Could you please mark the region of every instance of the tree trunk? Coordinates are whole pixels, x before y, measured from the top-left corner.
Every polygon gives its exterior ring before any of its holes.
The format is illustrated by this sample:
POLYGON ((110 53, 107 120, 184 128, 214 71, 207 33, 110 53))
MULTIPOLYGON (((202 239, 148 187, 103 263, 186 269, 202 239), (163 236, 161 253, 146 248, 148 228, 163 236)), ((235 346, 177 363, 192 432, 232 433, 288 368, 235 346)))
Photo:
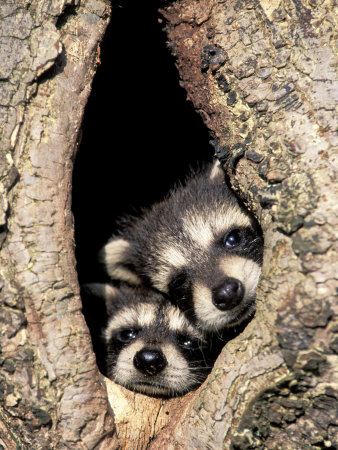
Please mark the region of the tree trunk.
POLYGON ((32 2, 7 2, 0 6, 1 20, 1 77, 2 83, 1 120, 4 125, 2 138, 1 161, 2 198, 1 220, 3 246, 1 256, 1 299, 2 303, 1 316, 1 439, 5 448, 77 448, 112 447, 115 441, 113 420, 108 411, 105 391, 100 382, 87 328, 81 312, 81 303, 75 267, 72 214, 70 209, 72 168, 83 113, 98 59, 98 46, 108 22, 109 8, 104 1, 98 0, 83 3, 60 0, 53 2, 36 0, 32 2))
POLYGON ((128 391, 99 375, 81 308, 75 265, 72 218, 70 207, 72 163, 76 150, 81 121, 99 54, 98 47, 108 20, 109 9, 105 2, 34 1, 1 4, 0 59, 2 143, 0 164, 2 196, 0 206, 1 245, 1 387, 0 444, 7 448, 169 448, 300 449, 337 447, 337 368, 338 336, 336 293, 337 240, 334 231, 336 223, 337 184, 334 179, 335 111, 337 90, 334 67, 335 11, 333 1, 251 1, 181 0, 168 3, 162 10, 170 44, 187 95, 211 132, 216 154, 222 159, 234 187, 260 220, 265 232, 266 247, 262 279, 258 290, 257 315, 239 336, 227 344, 205 383, 196 391, 172 400, 155 399, 128 391))

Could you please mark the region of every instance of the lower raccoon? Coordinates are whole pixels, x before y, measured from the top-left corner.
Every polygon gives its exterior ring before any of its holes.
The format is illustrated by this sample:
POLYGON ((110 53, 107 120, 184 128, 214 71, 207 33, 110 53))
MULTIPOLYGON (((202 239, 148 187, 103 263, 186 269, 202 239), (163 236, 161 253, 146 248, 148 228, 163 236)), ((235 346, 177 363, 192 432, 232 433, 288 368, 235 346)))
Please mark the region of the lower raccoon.
POLYGON ((218 161, 213 165, 209 165, 202 171, 193 175, 184 185, 179 186, 164 200, 155 204, 139 218, 125 218, 120 234, 112 237, 102 250, 100 256, 108 274, 114 280, 121 280, 133 285, 147 285, 169 296, 172 302, 181 308, 189 319, 198 325, 201 329, 209 331, 218 331, 241 323, 255 312, 255 291, 260 275, 263 256, 263 239, 261 230, 254 218, 240 206, 237 199, 225 183, 223 171, 218 161))
POLYGON ((108 317, 108 321, 104 331, 104 337, 107 349, 107 376, 116 382, 134 391, 150 395, 171 396, 180 395, 198 386, 206 377, 210 370, 210 356, 207 352, 209 346, 198 329, 191 325, 181 311, 168 302, 165 298, 158 293, 141 288, 133 288, 126 286, 114 287, 108 284, 85 284, 86 291, 105 300, 108 317))

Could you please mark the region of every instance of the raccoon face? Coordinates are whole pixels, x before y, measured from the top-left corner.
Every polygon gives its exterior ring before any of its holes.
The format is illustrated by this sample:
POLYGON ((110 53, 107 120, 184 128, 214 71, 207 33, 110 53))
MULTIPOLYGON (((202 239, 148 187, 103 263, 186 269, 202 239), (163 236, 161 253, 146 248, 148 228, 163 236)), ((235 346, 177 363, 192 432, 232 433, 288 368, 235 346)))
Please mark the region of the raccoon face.
POLYGON ((131 390, 149 395, 170 396, 180 395, 198 386, 206 377, 210 368, 205 355, 207 348, 202 335, 196 328, 191 325, 179 309, 173 306, 157 293, 143 289, 134 289, 123 285, 118 289, 105 285, 95 285, 100 286, 105 297, 108 312, 110 316, 104 332, 104 337, 107 347, 107 374, 109 378, 131 390))
POLYGON ((214 331, 237 325, 254 313, 255 309, 255 292, 261 271, 263 242, 261 236, 251 227, 234 227, 229 230, 214 236, 213 240, 204 251, 201 247, 196 249, 195 257, 189 264, 178 267, 172 266, 171 278, 168 284, 169 295, 173 300, 186 314, 191 320, 196 322, 203 330, 214 331))

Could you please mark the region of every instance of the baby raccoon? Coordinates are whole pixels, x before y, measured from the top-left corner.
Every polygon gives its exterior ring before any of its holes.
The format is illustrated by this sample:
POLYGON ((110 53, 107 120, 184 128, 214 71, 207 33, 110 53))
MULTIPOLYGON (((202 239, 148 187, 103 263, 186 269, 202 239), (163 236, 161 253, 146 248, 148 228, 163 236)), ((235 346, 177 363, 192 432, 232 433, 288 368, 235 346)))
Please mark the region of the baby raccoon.
POLYGON ((148 285, 169 296, 172 302, 185 312, 186 316, 201 329, 209 331, 217 331, 239 324, 255 312, 255 290, 260 276, 263 254, 263 239, 261 231, 257 223, 239 204, 235 196, 226 185, 222 168, 218 161, 188 179, 184 186, 179 186, 164 200, 154 205, 139 218, 126 218, 120 234, 112 237, 102 250, 100 256, 108 274, 113 280, 122 280, 133 285, 148 285))
POLYGON ((134 391, 150 395, 173 396, 182 394, 198 386, 206 377, 210 370, 210 361, 203 352, 207 353, 207 343, 203 339, 201 332, 191 325, 179 309, 171 304, 159 293, 141 288, 133 288, 126 286, 114 287, 108 284, 90 284, 85 286, 86 290, 96 297, 100 297, 105 300, 108 317, 107 325, 104 331, 104 337, 107 348, 107 376, 116 382, 134 391))

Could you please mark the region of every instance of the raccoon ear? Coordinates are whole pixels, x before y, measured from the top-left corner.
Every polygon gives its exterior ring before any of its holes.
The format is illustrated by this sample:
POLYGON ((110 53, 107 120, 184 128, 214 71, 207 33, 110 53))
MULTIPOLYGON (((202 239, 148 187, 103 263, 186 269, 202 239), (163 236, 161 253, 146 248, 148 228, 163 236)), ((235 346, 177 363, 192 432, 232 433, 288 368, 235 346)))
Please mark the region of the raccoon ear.
POLYGON ((117 280, 125 281, 130 284, 135 285, 141 284, 141 281, 128 265, 132 265, 132 244, 123 238, 116 238, 109 241, 102 249, 99 256, 100 261, 105 265, 106 271, 111 278, 117 280))
POLYGON ((81 285, 81 289, 88 294, 99 298, 105 300, 106 308, 108 315, 110 315, 112 311, 112 305, 114 301, 115 301, 119 294, 119 289, 116 288, 108 284, 100 283, 91 283, 87 284, 81 285))
POLYGON ((210 171, 209 178, 212 182, 216 184, 220 184, 224 182, 225 176, 225 174, 222 166, 219 160, 217 159, 216 159, 213 164, 210 171))

